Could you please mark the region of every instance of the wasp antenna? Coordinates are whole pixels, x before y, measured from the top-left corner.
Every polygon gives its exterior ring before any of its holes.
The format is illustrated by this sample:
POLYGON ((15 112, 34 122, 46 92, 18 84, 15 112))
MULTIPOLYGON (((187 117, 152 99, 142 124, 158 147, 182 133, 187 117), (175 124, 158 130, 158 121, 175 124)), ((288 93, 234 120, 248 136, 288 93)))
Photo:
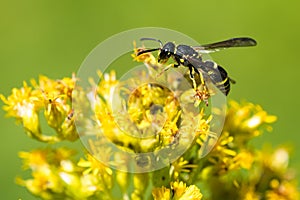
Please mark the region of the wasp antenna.
POLYGON ((140 41, 149 40, 159 42, 161 47, 163 46, 163 42, 162 44, 161 40, 153 38, 140 38, 140 41))
POLYGON ((160 50, 162 48, 157 48, 153 49, 150 49, 141 51, 137 53, 137 57, 138 56, 142 54, 154 51, 160 50))

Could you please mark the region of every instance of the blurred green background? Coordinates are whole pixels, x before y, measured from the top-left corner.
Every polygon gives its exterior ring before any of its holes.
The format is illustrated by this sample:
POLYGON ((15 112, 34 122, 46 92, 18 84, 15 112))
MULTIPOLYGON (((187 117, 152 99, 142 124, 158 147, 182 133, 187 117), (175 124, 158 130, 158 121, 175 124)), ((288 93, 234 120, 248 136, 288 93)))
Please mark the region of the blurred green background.
MULTIPOLYGON (((269 1, 253 0, 236 0, 219 1, 215 0, 205 1, 201 0, 193 1, 164 1, 160 0, 146 1, 46 1, 28 0, 26 1, 1 1, 0 12, 0 79, 1 93, 8 96, 12 88, 21 86, 23 80, 29 80, 43 74, 55 79, 70 76, 72 72, 76 72, 86 56, 97 44, 114 34, 133 28, 151 26, 170 28, 186 34, 203 44, 238 36, 251 36, 258 41, 258 47, 223 51, 214 54, 213 58, 224 67, 237 82, 229 96, 230 99, 245 100, 260 104, 270 113, 277 115, 279 119, 274 126, 274 131, 263 135, 257 142, 258 147, 264 143, 271 143, 275 146, 284 144, 293 147, 292 166, 299 169, 300 165, 299 132, 297 125, 299 118, 299 77, 300 70, 298 58, 300 43, 300 1, 292 0, 283 2, 278 0, 269 1)), ((26 137, 21 126, 16 126, 13 119, 3 117, 5 114, 1 109, 0 113, 1 149, 1 169, 0 183, 1 199, 35 199, 22 187, 15 185, 14 180, 17 175, 27 176, 21 169, 21 162, 17 155, 20 150, 29 150, 35 147, 42 147, 46 145, 32 140, 26 137)))

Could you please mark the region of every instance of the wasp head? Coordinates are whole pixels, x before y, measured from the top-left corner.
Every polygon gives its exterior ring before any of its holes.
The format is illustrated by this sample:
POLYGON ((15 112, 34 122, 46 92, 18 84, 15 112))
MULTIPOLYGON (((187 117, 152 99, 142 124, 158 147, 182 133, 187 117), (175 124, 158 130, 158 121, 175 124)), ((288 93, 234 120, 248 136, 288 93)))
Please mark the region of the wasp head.
POLYGON ((166 43, 163 47, 162 47, 158 56, 158 62, 162 63, 166 63, 170 57, 170 56, 174 55, 175 48, 175 44, 171 42, 166 43))

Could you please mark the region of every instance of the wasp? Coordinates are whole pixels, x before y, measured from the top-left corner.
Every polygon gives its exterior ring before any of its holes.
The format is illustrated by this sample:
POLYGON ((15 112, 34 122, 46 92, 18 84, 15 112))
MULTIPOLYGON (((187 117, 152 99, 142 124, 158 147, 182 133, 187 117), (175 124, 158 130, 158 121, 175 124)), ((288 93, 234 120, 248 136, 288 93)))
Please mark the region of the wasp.
POLYGON ((234 83, 236 82, 229 77, 225 69, 216 63, 208 60, 206 61, 202 59, 202 54, 207 53, 219 51, 219 50, 234 47, 241 47, 254 46, 258 43, 254 39, 247 37, 241 37, 237 38, 234 38, 214 43, 207 44, 199 46, 189 46, 183 44, 177 45, 173 42, 168 42, 164 44, 159 39, 149 38, 141 38, 140 41, 149 40, 159 42, 160 46, 161 47, 157 48, 143 50, 137 53, 137 56, 146 53, 155 51, 159 51, 158 58, 158 62, 163 64, 167 62, 172 57, 175 63, 168 65, 163 71, 167 71, 171 67, 177 67, 181 66, 188 67, 189 71, 189 76, 193 83, 193 86, 196 90, 200 99, 205 99, 209 97, 208 90, 205 83, 205 80, 210 79, 213 84, 225 95, 227 96, 230 90, 230 83, 234 83), (195 72, 199 77, 202 85, 204 89, 204 92, 200 92, 196 89, 197 85, 194 76, 195 72))

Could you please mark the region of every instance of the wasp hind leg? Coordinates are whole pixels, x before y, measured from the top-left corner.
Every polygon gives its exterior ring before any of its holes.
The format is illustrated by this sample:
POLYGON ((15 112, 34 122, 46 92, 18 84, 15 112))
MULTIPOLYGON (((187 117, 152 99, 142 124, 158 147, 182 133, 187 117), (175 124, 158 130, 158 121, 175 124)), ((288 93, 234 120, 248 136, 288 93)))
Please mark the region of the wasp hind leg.
MULTIPOLYGON (((197 88, 196 79, 195 81, 194 73, 193 75, 194 70, 192 66, 189 66, 189 76, 192 81, 193 87, 195 91, 197 88)), ((197 73, 200 73, 198 71, 197 69, 197 73)))
POLYGON ((208 106, 208 100, 210 96, 209 90, 208 89, 205 83, 203 75, 200 71, 195 68, 191 66, 189 66, 190 78, 191 79, 193 83, 193 87, 196 93, 194 96, 197 99, 205 102, 206 106, 208 106), (200 89, 198 88, 193 72, 195 72, 199 75, 201 87, 203 87, 200 89))

